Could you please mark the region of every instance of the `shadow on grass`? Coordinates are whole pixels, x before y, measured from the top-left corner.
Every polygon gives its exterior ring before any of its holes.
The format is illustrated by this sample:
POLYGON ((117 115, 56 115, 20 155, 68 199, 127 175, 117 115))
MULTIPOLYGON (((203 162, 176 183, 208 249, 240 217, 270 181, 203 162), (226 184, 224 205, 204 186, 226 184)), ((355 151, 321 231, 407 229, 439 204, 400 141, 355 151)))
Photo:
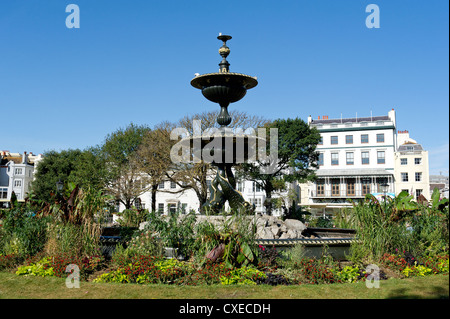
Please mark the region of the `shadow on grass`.
POLYGON ((393 290, 387 298, 390 299, 449 299, 449 291, 446 289, 440 286, 434 286, 428 288, 430 292, 425 294, 412 294, 410 289, 402 288, 397 289, 393 289, 393 290))

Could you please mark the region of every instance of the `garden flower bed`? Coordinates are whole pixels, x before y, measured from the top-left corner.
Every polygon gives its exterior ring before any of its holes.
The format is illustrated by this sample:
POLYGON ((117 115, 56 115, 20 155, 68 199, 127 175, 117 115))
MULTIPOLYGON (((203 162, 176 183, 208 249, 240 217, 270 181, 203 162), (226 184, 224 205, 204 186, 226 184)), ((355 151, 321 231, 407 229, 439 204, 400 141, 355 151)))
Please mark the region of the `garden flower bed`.
POLYGON ((147 214, 147 227, 139 231, 135 225, 128 225, 126 241, 119 243, 107 258, 101 254, 100 229, 91 216, 85 216, 81 219, 62 220, 50 215, 37 216, 20 207, 4 214, 4 224, 0 232, 0 271, 7 270, 15 272, 19 276, 53 276, 66 278, 76 270, 80 280, 105 283, 188 285, 306 285, 350 283, 376 278, 383 280, 391 278, 405 278, 449 273, 448 237, 448 206, 424 207, 415 215, 400 214, 394 203, 390 203, 387 211, 381 210, 378 202, 368 199, 367 203, 361 203, 354 207, 351 223, 357 231, 358 240, 351 244, 350 254, 345 262, 333 259, 325 247, 320 258, 307 257, 301 243, 279 252, 274 246, 256 245, 255 230, 248 218, 237 213, 228 218, 218 227, 206 221, 197 223, 195 213, 181 216, 174 214, 164 218, 155 212, 147 214), (166 247, 172 247, 182 258, 167 259, 164 255, 166 247), (406 220, 414 226, 414 231, 405 231, 406 220))
MULTIPOLYGON (((270 264, 261 262, 257 265, 242 266, 238 268, 229 268, 222 262, 206 262, 201 265, 197 265, 192 262, 147 255, 135 255, 129 258, 118 258, 112 261, 108 262, 98 256, 86 257, 81 259, 66 255, 47 257, 40 259, 30 258, 17 268, 16 274, 23 276, 48 276, 67 277, 66 267, 70 264, 79 265, 81 280, 106 283, 111 282, 120 283, 185 285, 208 285, 212 284, 233 285, 254 285, 258 284, 279 285, 348 283, 360 281, 365 281, 368 275, 364 267, 336 261, 329 258, 316 259, 312 258, 304 258, 287 266, 283 258, 277 253, 277 257, 270 259, 270 264)), ((402 255, 384 255, 380 267, 379 279, 384 280, 390 278, 386 273, 395 274, 390 277, 403 278, 441 274, 449 274, 449 255, 441 255, 415 258, 406 253, 402 255)), ((0 267, 8 268, 10 256, 0 256, 0 267)), ((260 246, 261 252, 271 250, 271 256, 276 253, 274 249, 260 246)))

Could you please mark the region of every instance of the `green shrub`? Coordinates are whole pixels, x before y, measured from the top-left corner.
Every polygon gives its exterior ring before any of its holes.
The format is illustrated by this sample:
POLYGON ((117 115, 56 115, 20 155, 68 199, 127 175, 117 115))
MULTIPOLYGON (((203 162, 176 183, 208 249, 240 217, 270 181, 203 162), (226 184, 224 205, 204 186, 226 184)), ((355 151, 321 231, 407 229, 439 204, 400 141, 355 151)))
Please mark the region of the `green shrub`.
POLYGON ((18 207, 5 211, 4 214, 3 225, 0 229, 0 253, 5 255, 12 254, 18 254, 24 256, 35 255, 43 249, 47 239, 47 224, 51 221, 51 217, 39 218, 35 216, 34 212, 23 206, 18 206, 18 207))
POLYGON ((168 217, 155 212, 151 212, 148 219, 149 222, 146 226, 145 230, 153 233, 157 233, 161 241, 164 246, 178 249, 178 253, 188 257, 190 257, 193 252, 193 248, 195 241, 194 230, 194 226, 196 219, 195 213, 192 212, 186 215, 182 215, 178 212, 170 213, 168 217))
POLYGON ((187 263, 181 262, 175 259, 159 259, 152 256, 136 256, 131 259, 129 263, 119 266, 116 270, 103 274, 95 279, 94 282, 104 282, 127 283, 137 283, 141 284, 150 283, 167 283, 165 284, 175 283, 189 273, 193 271, 192 267, 187 263))
POLYGON ((119 219, 118 217, 118 222, 120 226, 127 227, 139 227, 140 223, 141 223, 147 220, 149 215, 148 210, 139 210, 135 208, 130 208, 132 209, 126 209, 123 211, 118 213, 119 219))
POLYGON ((346 266, 340 271, 338 271, 336 275, 338 279, 342 282, 347 282, 352 283, 357 281, 359 277, 360 273, 360 270, 358 266, 346 266))
POLYGON ((220 281, 222 285, 232 285, 236 284, 241 285, 256 285, 257 280, 261 280, 267 277, 265 273, 255 268, 251 267, 242 266, 242 267, 230 270, 229 275, 220 277, 220 281))
POLYGON ((35 276, 42 276, 40 277, 52 276, 54 275, 54 271, 51 265, 50 257, 46 257, 35 263, 31 263, 27 265, 20 266, 16 272, 17 275, 21 275, 28 276, 28 275, 35 276))
POLYGON ((295 268, 297 263, 300 263, 303 258, 305 258, 306 253, 304 245, 298 243, 280 253, 281 257, 279 261, 283 268, 295 268))
POLYGON ((141 255, 162 256, 164 252, 164 248, 161 241, 156 237, 155 233, 147 229, 148 230, 140 231, 136 232, 127 245, 128 254, 141 255))
POLYGON ((45 246, 45 252, 49 255, 68 254, 76 256, 87 256, 99 254, 100 248, 99 236, 100 232, 98 225, 85 223, 81 225, 76 225, 69 223, 53 223, 48 225, 48 240, 45 246))

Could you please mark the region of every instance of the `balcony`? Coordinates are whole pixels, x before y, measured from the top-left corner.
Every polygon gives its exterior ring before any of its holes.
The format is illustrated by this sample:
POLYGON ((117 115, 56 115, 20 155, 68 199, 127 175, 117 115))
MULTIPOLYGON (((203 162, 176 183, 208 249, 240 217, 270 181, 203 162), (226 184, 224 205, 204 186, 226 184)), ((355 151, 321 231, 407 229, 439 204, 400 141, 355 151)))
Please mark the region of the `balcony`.
POLYGON ((367 192, 364 193, 360 190, 356 190, 352 193, 348 194, 344 191, 342 190, 337 194, 331 192, 333 191, 329 190, 326 190, 321 192, 317 192, 317 190, 313 190, 312 192, 311 190, 311 198, 360 198, 364 198, 367 193, 367 192))

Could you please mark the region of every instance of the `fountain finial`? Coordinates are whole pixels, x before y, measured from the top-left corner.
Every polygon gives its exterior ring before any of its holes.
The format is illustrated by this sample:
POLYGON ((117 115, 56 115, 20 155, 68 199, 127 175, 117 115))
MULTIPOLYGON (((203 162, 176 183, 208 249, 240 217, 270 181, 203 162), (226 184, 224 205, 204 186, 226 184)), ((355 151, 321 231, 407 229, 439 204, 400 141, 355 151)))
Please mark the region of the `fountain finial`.
POLYGON ((222 57, 223 58, 221 62, 222 63, 219 63, 220 68, 219 71, 221 73, 225 73, 229 72, 229 63, 226 59, 230 52, 230 50, 226 45, 226 41, 230 40, 232 37, 228 35, 223 35, 219 33, 218 39, 222 41, 223 41, 223 45, 219 49, 219 53, 222 57))

